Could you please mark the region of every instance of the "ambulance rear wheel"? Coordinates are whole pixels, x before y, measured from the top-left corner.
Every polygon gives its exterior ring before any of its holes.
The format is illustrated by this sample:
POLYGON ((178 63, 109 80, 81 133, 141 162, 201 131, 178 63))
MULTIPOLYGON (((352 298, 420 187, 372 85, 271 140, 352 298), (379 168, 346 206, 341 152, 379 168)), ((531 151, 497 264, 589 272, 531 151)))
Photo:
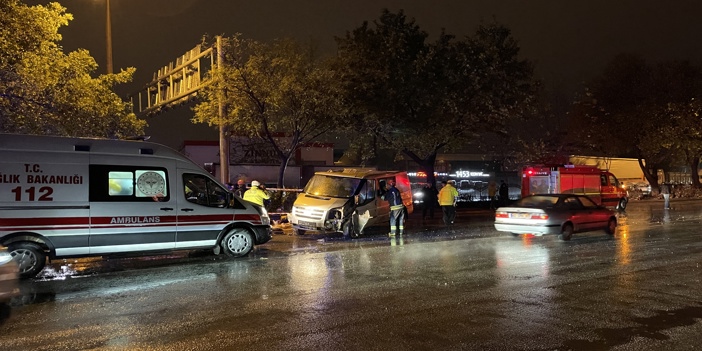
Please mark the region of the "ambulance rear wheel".
POLYGON ((222 248, 225 254, 232 257, 240 257, 245 256, 253 249, 253 237, 250 231, 244 228, 235 228, 230 231, 227 234, 224 238, 221 243, 222 248))
POLYGON ((46 261, 46 255, 43 249, 37 244, 30 242, 19 242, 17 243, 13 243, 9 245, 9 252, 19 267, 19 276, 22 278, 31 278, 37 275, 44 269, 46 261))

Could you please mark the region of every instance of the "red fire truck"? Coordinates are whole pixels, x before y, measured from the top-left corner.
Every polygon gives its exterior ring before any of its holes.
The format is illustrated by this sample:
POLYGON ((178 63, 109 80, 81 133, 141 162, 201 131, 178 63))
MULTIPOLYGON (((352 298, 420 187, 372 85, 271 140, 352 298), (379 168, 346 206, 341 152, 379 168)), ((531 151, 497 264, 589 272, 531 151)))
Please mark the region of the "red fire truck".
POLYGON ((618 180, 612 173, 600 169, 594 166, 569 165, 531 165, 523 168, 522 172, 521 197, 533 194, 546 193, 570 193, 587 195, 597 203, 609 207, 614 207, 621 210, 625 209, 628 201, 626 192, 620 185, 618 180))

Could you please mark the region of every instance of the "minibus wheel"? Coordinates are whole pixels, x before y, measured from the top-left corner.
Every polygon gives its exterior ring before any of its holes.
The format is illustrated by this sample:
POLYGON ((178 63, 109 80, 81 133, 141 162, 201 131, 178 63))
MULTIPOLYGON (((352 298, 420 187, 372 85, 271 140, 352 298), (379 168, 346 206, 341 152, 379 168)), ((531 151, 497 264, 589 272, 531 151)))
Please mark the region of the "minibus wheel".
POLYGON ((30 242, 20 242, 16 243, 12 243, 8 247, 11 255, 19 267, 19 276, 22 278, 32 278, 42 271, 46 262, 46 255, 43 249, 37 244, 30 242))
POLYGON ((221 243, 222 248, 225 254, 232 257, 240 257, 245 256, 253 249, 253 237, 250 231, 244 228, 234 228, 227 233, 221 243))
POLYGON ((350 219, 343 225, 342 230, 344 237, 349 238, 357 238, 360 236, 359 235, 356 230, 352 219, 350 219))

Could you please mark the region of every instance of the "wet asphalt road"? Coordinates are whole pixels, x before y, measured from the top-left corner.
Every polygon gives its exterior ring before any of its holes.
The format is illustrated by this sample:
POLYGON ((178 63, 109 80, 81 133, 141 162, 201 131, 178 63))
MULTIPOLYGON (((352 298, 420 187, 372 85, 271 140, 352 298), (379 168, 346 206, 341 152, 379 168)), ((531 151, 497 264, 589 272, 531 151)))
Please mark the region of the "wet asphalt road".
POLYGON ((672 210, 664 211, 661 201, 632 202, 626 212, 619 216, 620 224, 613 238, 599 231, 575 235, 570 242, 561 242, 555 236, 513 238, 492 228, 491 212, 484 210, 460 210, 456 226, 447 232, 437 220, 424 223, 413 214, 406 236, 390 239, 377 232, 359 240, 345 241, 339 237, 275 235, 272 241, 257 248, 251 256, 241 259, 224 259, 204 253, 126 259, 62 261, 54 263, 43 278, 22 282, 23 296, 13 302, 11 317, 0 327, 0 351, 21 350, 702 350, 702 201, 674 201, 672 210))

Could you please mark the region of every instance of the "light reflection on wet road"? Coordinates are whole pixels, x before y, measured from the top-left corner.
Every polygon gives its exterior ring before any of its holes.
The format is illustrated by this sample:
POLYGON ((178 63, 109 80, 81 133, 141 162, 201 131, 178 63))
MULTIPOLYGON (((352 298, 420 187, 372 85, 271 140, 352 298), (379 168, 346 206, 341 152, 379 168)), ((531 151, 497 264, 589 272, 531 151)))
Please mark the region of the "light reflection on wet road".
POLYGON ((494 231, 488 211, 461 211, 455 228, 447 232, 435 221, 422 226, 415 218, 408 226, 414 230, 392 240, 377 233, 360 240, 345 241, 338 237, 278 235, 244 259, 225 259, 207 254, 108 260, 76 260, 52 265, 58 274, 22 283, 23 297, 16 301, 10 318, 0 329, 0 350, 67 350, 86 349, 109 350, 292 350, 421 349, 506 350, 675 350, 700 349, 702 330, 702 237, 699 229, 702 218, 702 201, 673 201, 673 210, 663 211, 661 202, 632 202, 626 212, 619 216, 620 225, 613 239, 602 232, 576 234, 570 242, 560 242, 555 236, 514 238, 494 231))

